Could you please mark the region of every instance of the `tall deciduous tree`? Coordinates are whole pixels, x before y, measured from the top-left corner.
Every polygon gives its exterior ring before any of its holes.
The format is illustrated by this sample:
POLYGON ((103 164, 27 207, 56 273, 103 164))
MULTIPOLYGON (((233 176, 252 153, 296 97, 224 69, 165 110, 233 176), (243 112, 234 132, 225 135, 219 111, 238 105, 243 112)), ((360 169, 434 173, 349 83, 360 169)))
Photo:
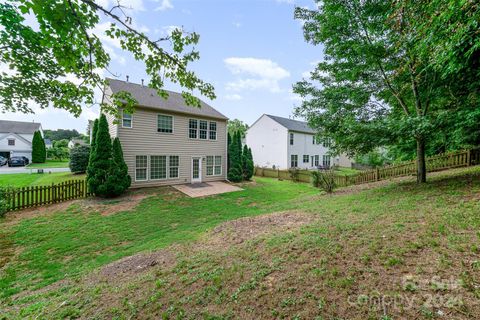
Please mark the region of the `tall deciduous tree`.
MULTIPOLYGON (((112 7, 105 7, 101 3, 110 3, 91 0, 67 0, 63 1, 51 0, 8 0, 0 2, 0 64, 8 67, 12 72, 0 73, 0 110, 16 112, 32 112, 31 105, 32 100, 42 108, 52 105, 56 108, 64 109, 77 116, 81 113, 83 104, 90 105, 94 103, 94 89, 103 88, 106 83, 101 77, 98 71, 108 68, 111 58, 106 47, 102 43, 100 38, 107 37, 119 43, 120 47, 145 65, 145 72, 150 78, 149 87, 157 89, 160 95, 167 96, 167 92, 162 90, 165 79, 179 84, 187 90, 182 93, 186 102, 191 105, 200 106, 200 101, 189 92, 196 90, 211 99, 215 98, 212 85, 198 78, 188 67, 191 62, 199 59, 199 53, 192 47, 199 42, 199 35, 195 33, 186 33, 178 27, 168 36, 157 39, 150 38, 135 25, 125 6, 129 1, 119 1, 112 7), (28 25, 26 16, 34 17, 36 26, 28 25), (97 27, 104 22, 110 23, 106 30, 97 27), (71 78, 78 78, 78 83, 71 82, 71 78)), ((120 105, 129 112, 133 112, 134 99, 128 92, 120 92, 112 96, 112 103, 103 105, 105 111, 114 113, 118 111, 116 107, 120 105)))
MULTIPOLYGON (((318 3, 318 10, 296 8, 296 17, 305 21, 304 28, 305 39, 316 45, 321 43, 324 47, 324 58, 311 73, 310 78, 297 83, 293 90, 304 98, 302 105, 296 109, 297 114, 305 116, 309 122, 322 136, 334 139, 335 143, 333 147, 337 152, 366 153, 379 146, 398 145, 416 142, 417 182, 426 182, 425 147, 431 136, 446 128, 446 122, 453 111, 465 111, 465 105, 453 104, 451 97, 452 84, 432 62, 421 35, 427 29, 420 28, 419 23, 428 24, 436 14, 434 10, 423 10, 422 5, 436 2, 432 0, 421 3, 408 1, 358 0, 325 0, 318 3)), ((452 10, 447 5, 444 10, 452 10)))
POLYGON ((107 120, 105 115, 102 113, 98 122, 98 127, 95 140, 95 146, 92 147, 90 160, 88 165, 87 174, 87 182, 91 192, 98 196, 109 196, 109 186, 106 182, 111 171, 112 163, 112 144, 108 128, 107 120))
POLYGON ((46 149, 44 140, 41 135, 40 131, 35 131, 33 136, 32 143, 32 162, 35 163, 45 163, 46 159, 46 149))
POLYGON ((248 129, 249 128, 247 124, 242 121, 238 119, 234 119, 228 121, 227 129, 229 133, 233 135, 235 132, 239 132, 242 139, 243 138, 244 138, 248 129))

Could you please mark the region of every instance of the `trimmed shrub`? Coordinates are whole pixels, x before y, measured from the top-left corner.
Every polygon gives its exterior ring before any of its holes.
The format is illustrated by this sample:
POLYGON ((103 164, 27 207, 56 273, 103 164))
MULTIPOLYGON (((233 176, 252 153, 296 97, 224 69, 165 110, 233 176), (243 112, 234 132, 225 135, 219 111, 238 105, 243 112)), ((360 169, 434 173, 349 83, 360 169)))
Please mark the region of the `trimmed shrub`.
POLYGON ((40 131, 35 131, 32 142, 32 163, 45 163, 46 159, 46 149, 44 140, 41 135, 40 131))
POLYGON ((91 155, 87 171, 87 182, 91 192, 98 196, 102 196, 106 197, 110 196, 109 189, 107 182, 108 175, 110 174, 112 165, 112 145, 110 135, 109 133, 107 120, 104 114, 102 114, 99 119, 97 132, 95 139, 95 145, 91 151, 91 155))
POLYGON ((112 165, 110 173, 107 182, 109 192, 108 196, 116 196, 120 195, 126 191, 130 187, 131 183, 131 178, 128 174, 128 168, 125 162, 123 157, 123 153, 120 141, 118 138, 115 138, 113 142, 112 149, 112 165))
POLYGON ((78 146, 71 149, 70 154, 70 161, 69 165, 70 169, 73 173, 85 173, 87 169, 89 161, 90 153, 90 146, 78 146))

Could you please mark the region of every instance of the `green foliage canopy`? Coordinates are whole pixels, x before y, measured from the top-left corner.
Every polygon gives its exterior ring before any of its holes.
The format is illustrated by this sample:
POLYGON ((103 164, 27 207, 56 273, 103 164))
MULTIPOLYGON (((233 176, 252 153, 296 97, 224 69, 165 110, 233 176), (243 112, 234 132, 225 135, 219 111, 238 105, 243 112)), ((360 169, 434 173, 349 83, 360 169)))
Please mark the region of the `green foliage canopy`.
MULTIPOLYGON (((108 68, 111 58, 101 41, 96 27, 101 21, 101 16, 110 24, 104 35, 119 42, 122 49, 145 64, 145 72, 151 78, 149 86, 157 90, 161 96, 168 96, 167 92, 162 90, 165 79, 178 84, 187 90, 182 93, 188 105, 200 106, 199 99, 190 94, 192 90, 196 90, 211 99, 215 98, 212 85, 198 78, 188 67, 189 63, 199 59, 199 53, 192 47, 198 43, 200 36, 196 33, 186 33, 181 29, 176 29, 167 37, 153 40, 137 29, 124 7, 118 4, 110 8, 104 7, 94 0, 67 0, 63 1, 49 0, 6 0, 0 4, 0 63, 8 66, 11 71, 0 73, 0 109, 4 111, 31 113, 31 101, 43 108, 50 106, 66 110, 76 116, 80 115, 83 106, 94 104, 94 88, 103 88, 106 83, 96 70, 102 70, 108 68), (35 17, 37 26, 31 26, 26 21, 27 14, 35 17), (72 79, 79 79, 79 83, 73 83, 72 79)), ((103 106, 106 112, 116 113, 119 105, 132 112, 135 101, 129 93, 120 92, 112 96, 112 104, 103 106)))

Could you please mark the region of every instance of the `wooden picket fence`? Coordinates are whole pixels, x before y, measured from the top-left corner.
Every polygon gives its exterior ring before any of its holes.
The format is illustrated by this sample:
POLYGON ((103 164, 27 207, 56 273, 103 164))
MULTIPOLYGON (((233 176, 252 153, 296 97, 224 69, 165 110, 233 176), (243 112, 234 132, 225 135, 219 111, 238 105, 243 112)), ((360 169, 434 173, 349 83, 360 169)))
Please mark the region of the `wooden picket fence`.
POLYGON ((6 197, 8 202, 7 206, 9 211, 17 210, 56 203, 80 198, 84 198, 90 195, 85 180, 71 180, 62 183, 42 186, 32 186, 19 188, 15 188, 7 192, 6 197))
MULTIPOLYGON (((417 170, 416 161, 410 161, 394 165, 386 166, 374 169, 362 171, 354 175, 348 176, 341 176, 339 175, 335 177, 335 182, 338 187, 367 183, 403 176, 416 175, 417 170)), ((426 161, 427 172, 432 172, 461 167, 465 167, 475 165, 480 165, 480 148, 460 151, 443 154, 427 158, 426 161)), ((291 180, 290 172, 287 170, 283 170, 255 167, 255 175, 265 177, 277 178, 281 180, 291 180)), ((311 171, 307 170, 299 170, 297 178, 299 182, 311 182, 311 171)))

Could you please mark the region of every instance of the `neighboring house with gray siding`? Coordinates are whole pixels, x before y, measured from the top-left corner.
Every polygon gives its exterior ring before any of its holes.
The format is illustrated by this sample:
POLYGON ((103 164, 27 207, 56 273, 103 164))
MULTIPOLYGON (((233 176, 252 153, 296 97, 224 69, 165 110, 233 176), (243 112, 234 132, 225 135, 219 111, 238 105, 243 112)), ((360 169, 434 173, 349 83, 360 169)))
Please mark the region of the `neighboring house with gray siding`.
POLYGON ((286 169, 294 167, 305 169, 313 169, 319 167, 329 167, 333 165, 344 167, 351 167, 352 160, 344 155, 332 156, 329 149, 329 144, 316 139, 316 133, 306 122, 265 114, 264 114, 248 128, 246 135, 246 143, 252 150, 253 159, 256 166, 265 167, 273 167, 281 169, 286 169))
POLYGON ((0 120, 0 156, 7 158, 15 156, 22 156, 27 157, 31 162, 32 154, 32 142, 35 131, 40 131, 43 137, 42 127, 40 123, 29 122, 13 121, 0 120))
POLYGON ((106 115, 109 125, 110 136, 120 138, 129 173, 132 178, 132 187, 168 185, 226 180, 227 142, 227 117, 202 101, 200 108, 187 106, 180 93, 168 91, 169 97, 165 99, 159 96, 155 90, 142 85, 108 78, 109 83, 103 99, 104 103, 109 103, 111 94, 123 91, 131 93, 138 103, 133 114, 128 114, 121 111, 121 119, 116 120, 112 115, 106 115))

